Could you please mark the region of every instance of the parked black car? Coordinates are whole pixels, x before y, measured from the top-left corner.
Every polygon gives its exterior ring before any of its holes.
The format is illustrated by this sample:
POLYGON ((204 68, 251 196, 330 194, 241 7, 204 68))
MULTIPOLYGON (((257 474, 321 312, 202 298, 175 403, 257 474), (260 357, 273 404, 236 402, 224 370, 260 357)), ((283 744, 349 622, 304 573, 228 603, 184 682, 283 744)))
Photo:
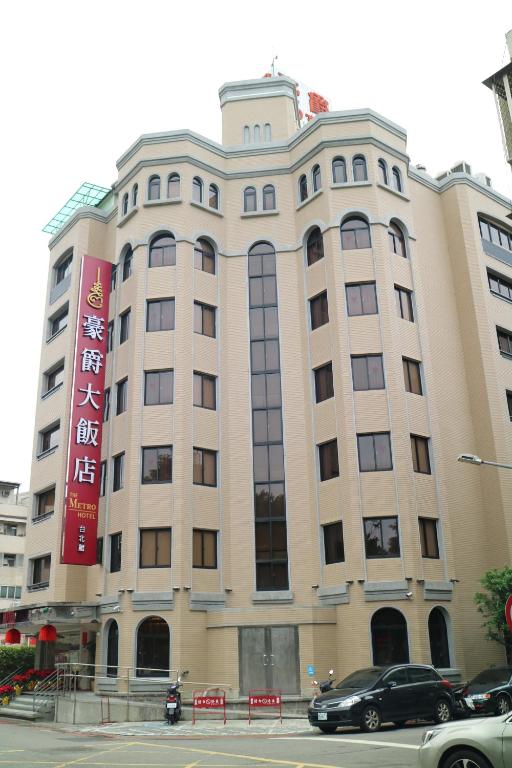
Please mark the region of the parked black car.
POLYGON ((506 666, 488 669, 480 673, 469 682, 464 692, 466 702, 470 709, 480 714, 489 713, 496 715, 507 714, 512 708, 512 666, 506 666))
POLYGON ((450 720, 453 708, 452 687, 449 681, 443 679, 432 666, 411 664, 373 667, 354 672, 338 684, 330 691, 315 697, 308 708, 308 718, 311 725, 317 727, 324 733, 332 733, 340 726, 360 726, 363 731, 376 732, 380 727, 382 722, 393 722, 399 726, 412 719, 429 719, 441 724, 450 720))

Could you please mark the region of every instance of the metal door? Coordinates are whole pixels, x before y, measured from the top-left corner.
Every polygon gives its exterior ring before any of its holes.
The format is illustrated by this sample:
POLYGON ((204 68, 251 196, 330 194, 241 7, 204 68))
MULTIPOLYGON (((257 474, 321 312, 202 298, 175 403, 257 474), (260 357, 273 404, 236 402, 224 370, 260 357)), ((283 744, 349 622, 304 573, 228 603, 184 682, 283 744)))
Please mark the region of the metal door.
POLYGON ((240 690, 241 694, 248 694, 249 689, 267 688, 267 674, 269 662, 269 655, 266 651, 266 629, 263 627, 247 627, 239 629, 239 656, 240 690))
POLYGON ((239 629, 239 651, 240 693, 247 695, 250 689, 264 688, 276 688, 287 694, 295 694, 300 692, 299 670, 298 634, 296 626, 279 626, 277 627, 248 627, 239 629))
POLYGON ((281 689, 284 694, 296 694, 300 693, 299 669, 298 636, 297 627, 291 626, 279 626, 267 628, 270 635, 270 656, 271 688, 281 689))

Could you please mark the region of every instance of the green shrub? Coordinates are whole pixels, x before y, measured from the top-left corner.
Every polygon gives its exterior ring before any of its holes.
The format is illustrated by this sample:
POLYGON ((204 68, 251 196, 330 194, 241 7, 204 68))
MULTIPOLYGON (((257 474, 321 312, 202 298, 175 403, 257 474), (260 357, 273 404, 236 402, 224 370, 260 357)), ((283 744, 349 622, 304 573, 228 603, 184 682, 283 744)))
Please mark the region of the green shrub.
POLYGON ((30 668, 34 666, 35 650, 33 647, 25 646, 0 646, 0 680, 12 673, 21 666, 24 668, 30 668))

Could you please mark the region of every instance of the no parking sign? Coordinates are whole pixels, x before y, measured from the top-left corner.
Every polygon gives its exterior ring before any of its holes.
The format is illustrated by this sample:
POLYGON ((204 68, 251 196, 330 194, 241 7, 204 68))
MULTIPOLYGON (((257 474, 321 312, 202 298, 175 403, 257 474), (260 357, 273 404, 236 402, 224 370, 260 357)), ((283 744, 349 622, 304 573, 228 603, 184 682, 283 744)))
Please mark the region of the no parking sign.
POLYGON ((512 596, 511 594, 507 600, 505 608, 505 615, 508 627, 512 632, 512 596))

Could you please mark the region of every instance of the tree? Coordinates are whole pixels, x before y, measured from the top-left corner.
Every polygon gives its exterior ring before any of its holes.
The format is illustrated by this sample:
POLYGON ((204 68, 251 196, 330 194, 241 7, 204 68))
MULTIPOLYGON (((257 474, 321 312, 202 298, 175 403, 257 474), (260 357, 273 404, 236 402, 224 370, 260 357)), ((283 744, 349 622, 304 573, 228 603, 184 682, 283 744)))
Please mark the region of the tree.
POLYGON ((475 594, 474 599, 479 611, 484 617, 484 625, 487 638, 500 644, 505 648, 508 664, 512 664, 512 633, 507 625, 505 615, 505 605, 508 598, 512 593, 512 566, 501 569, 493 569, 486 572, 479 582, 487 592, 479 592, 475 594))

